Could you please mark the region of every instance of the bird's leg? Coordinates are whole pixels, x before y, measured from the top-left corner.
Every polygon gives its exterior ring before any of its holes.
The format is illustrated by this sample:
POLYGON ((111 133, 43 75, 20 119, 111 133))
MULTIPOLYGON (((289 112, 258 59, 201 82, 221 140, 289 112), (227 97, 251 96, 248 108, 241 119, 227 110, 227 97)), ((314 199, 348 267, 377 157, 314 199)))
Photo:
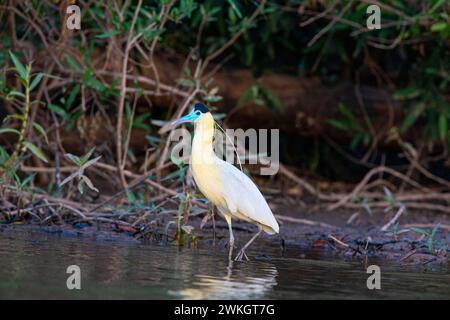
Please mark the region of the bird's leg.
POLYGON ((213 228, 213 242, 214 246, 216 242, 216 232, 215 217, 215 213, 214 208, 213 206, 211 213, 213 228))
POLYGON ((229 260, 232 260, 232 255, 234 244, 234 237, 232 229, 231 218, 232 217, 228 218, 227 216, 226 220, 228 224, 230 236, 229 237, 229 260))
POLYGON ((255 239, 259 236, 263 229, 260 227, 259 226, 259 231, 245 244, 239 252, 235 259, 235 261, 242 261, 243 256, 244 257, 248 260, 249 260, 246 254, 245 255, 245 251, 255 239))

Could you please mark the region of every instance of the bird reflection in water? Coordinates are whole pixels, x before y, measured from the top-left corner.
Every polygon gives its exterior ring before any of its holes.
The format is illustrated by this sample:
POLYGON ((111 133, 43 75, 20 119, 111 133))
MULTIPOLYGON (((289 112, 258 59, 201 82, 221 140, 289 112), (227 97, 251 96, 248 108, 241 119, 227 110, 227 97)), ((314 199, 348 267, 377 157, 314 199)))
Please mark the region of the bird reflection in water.
POLYGON ((224 272, 226 274, 222 277, 203 274, 195 275, 195 280, 192 280, 191 287, 175 291, 169 291, 170 294, 177 298, 188 299, 256 299, 262 298, 277 286, 277 282, 278 270, 273 264, 256 262, 241 268, 234 261, 230 260, 224 272))

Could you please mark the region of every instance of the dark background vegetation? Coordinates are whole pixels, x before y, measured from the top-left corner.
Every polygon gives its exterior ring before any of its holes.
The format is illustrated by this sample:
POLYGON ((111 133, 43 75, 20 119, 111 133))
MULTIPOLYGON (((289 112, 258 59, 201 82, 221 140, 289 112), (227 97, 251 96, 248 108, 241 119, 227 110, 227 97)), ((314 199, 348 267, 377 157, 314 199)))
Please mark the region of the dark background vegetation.
MULTIPOLYGON (((449 42, 450 30, 449 3, 443 0, 411 1, 406 0, 302 1, 189 1, 80 1, 54 0, 34 1, 2 0, 0 7, 0 90, 1 118, 0 145, 1 187, 3 206, 15 211, 47 199, 65 199, 70 212, 79 201, 92 202, 88 195, 110 204, 156 205, 165 196, 179 197, 179 191, 186 191, 186 169, 171 163, 168 152, 169 122, 187 111, 194 101, 204 101, 219 115, 225 127, 280 128, 282 171, 273 179, 256 179, 262 185, 274 184, 279 191, 296 185, 332 208, 343 206, 365 208, 406 207, 448 212, 450 169, 449 42), (79 5, 82 13, 81 30, 71 31, 66 28, 66 8, 71 4, 79 5), (381 30, 366 29, 367 7, 373 3, 381 7, 381 30)), ((191 199, 181 198, 181 204, 191 199)))

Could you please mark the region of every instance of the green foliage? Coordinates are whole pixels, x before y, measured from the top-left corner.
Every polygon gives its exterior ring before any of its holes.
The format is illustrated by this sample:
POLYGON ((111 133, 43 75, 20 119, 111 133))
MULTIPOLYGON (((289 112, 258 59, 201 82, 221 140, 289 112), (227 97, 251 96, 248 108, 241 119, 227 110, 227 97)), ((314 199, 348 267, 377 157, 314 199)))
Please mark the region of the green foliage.
POLYGON ((434 253, 435 249, 435 236, 439 230, 440 228, 440 223, 439 223, 435 225, 431 231, 426 230, 421 228, 411 228, 416 232, 424 235, 427 237, 427 241, 428 251, 432 254, 434 253))
POLYGON ((359 204, 370 217, 371 215, 372 217, 373 213, 372 209, 369 204, 369 200, 367 198, 363 197, 364 198, 358 197, 355 198, 351 200, 356 204, 359 204))
POLYGON ((351 149, 355 149, 361 142, 367 147, 371 141, 372 137, 370 132, 366 128, 359 118, 344 104, 340 102, 339 106, 339 110, 343 118, 341 119, 329 119, 328 123, 336 128, 347 132, 352 135, 350 146, 351 149))
MULTIPOLYGON (((5 124, 12 120, 17 120, 21 123, 21 127, 20 131, 12 128, 4 128, 0 129, 0 134, 5 133, 14 133, 18 135, 18 140, 13 153, 9 156, 3 148, 3 161, 0 163, 4 168, 10 177, 15 175, 15 162, 20 157, 21 153, 27 150, 31 152, 35 156, 44 162, 48 161, 43 151, 31 141, 27 141, 25 135, 30 124, 28 120, 31 106, 39 101, 31 101, 31 91, 37 87, 44 76, 50 75, 43 73, 32 74, 32 62, 24 66, 14 53, 9 51, 10 58, 14 66, 11 70, 15 72, 24 88, 23 92, 15 88, 9 89, 5 87, 4 93, 8 101, 13 101, 17 99, 18 113, 7 116, 4 121, 5 124)), ((46 141, 48 142, 47 136, 42 126, 39 123, 35 122, 31 124, 40 134, 44 136, 46 141)))
POLYGON ((190 195, 189 193, 185 195, 180 193, 180 202, 178 207, 178 211, 176 221, 177 230, 175 240, 176 238, 178 246, 184 246, 185 240, 185 235, 188 235, 189 243, 195 240, 192 233, 193 227, 190 226, 183 223, 184 218, 189 214, 188 209, 189 211, 189 201, 190 195))
POLYGON ((254 84, 247 90, 238 102, 238 106, 243 106, 249 102, 251 102, 256 105, 262 106, 267 105, 271 110, 278 111, 282 109, 281 103, 277 96, 272 93, 269 89, 261 87, 257 84, 254 84))
POLYGON ((77 188, 81 195, 83 194, 86 186, 90 189, 96 192, 100 192, 94 185, 90 179, 84 174, 85 169, 94 164, 100 160, 101 156, 99 156, 93 159, 90 159, 93 154, 95 150, 95 147, 92 147, 84 156, 80 157, 69 153, 64 155, 66 158, 75 164, 78 168, 78 170, 69 176, 60 183, 59 187, 63 186, 69 182, 77 178, 78 182, 77 183, 77 188))
MULTIPOLYGON (((361 72, 361 81, 370 82, 378 76, 372 72, 371 65, 378 65, 397 85, 395 97, 402 101, 405 116, 401 129, 402 135, 417 127, 423 128, 423 134, 430 142, 449 141, 450 108, 444 97, 449 88, 449 76, 448 41, 450 34, 449 4, 445 0, 430 0, 423 4, 392 0, 385 1, 382 10, 382 29, 368 32, 365 28, 367 3, 358 1, 321 1, 313 3, 301 0, 269 1, 262 7, 261 13, 252 23, 248 23, 261 2, 229 0, 225 1, 209 0, 203 1, 183 0, 175 2, 169 9, 168 21, 160 28, 161 10, 168 5, 168 1, 144 1, 137 17, 133 35, 142 34, 149 45, 155 39, 162 49, 172 50, 180 54, 193 53, 194 59, 201 61, 228 41, 240 30, 244 34, 234 42, 223 56, 230 56, 229 64, 251 68, 257 78, 266 71, 297 68, 298 73, 318 76, 326 83, 335 83, 346 78, 345 74, 354 75, 356 71, 361 72), (330 14, 302 27, 298 25, 315 14, 329 10, 330 14), (398 44, 391 46, 394 39, 398 39, 398 44), (331 17, 340 17, 337 21, 331 21, 331 17), (321 31, 321 36, 311 41, 321 31), (370 66, 365 63, 369 60, 373 62, 370 66)), ((93 72, 92 59, 95 51, 107 48, 112 38, 123 39, 128 37, 137 3, 131 3, 121 15, 115 10, 105 10, 105 3, 95 2, 83 9, 83 29, 88 30, 92 40, 87 43, 74 35, 71 45, 79 48, 79 55, 64 54, 61 60, 63 66, 78 75, 64 90, 70 93, 64 103, 55 102, 47 106, 72 127, 81 114, 72 110, 78 107, 77 102, 81 84, 88 90, 94 91, 99 100, 108 106, 112 97, 117 96, 117 82, 108 88, 93 72)), ((342 118, 332 120, 330 124, 354 135, 350 144, 352 149, 362 145, 367 147, 373 138, 368 125, 354 122, 341 105, 342 118)), ((264 104, 275 110, 282 107, 278 98, 267 89, 255 85, 250 87, 241 99, 240 105, 250 101, 257 105, 264 104)), ((177 81, 182 88, 201 87, 194 79, 195 71, 177 81)), ((53 8, 45 4, 34 5, 39 18, 52 12, 53 8)), ((221 96, 205 94, 205 101, 215 103, 221 100, 221 96)), ((19 19, 16 31, 26 30, 28 23, 19 19)), ((31 90, 38 84, 43 75, 39 74, 31 85, 31 90)), ((32 43, 38 47, 42 45, 39 38, 31 38, 32 43)), ((19 74, 25 75, 26 67, 18 65, 19 74)))
MULTIPOLYGON (((273 92, 259 84, 258 77, 273 70, 320 78, 324 84, 335 84, 341 81, 358 82, 393 87, 395 99, 402 104, 403 121, 400 125, 400 134, 405 135, 414 130, 421 130, 420 134, 430 146, 447 142, 450 147, 450 108, 448 101, 450 61, 448 57, 448 44, 450 33, 448 1, 434 0, 422 2, 390 0, 383 1, 381 30, 365 30, 367 2, 358 1, 305 1, 301 0, 269 1, 260 7, 261 1, 179 0, 169 7, 170 1, 143 1, 132 34, 130 32, 138 1, 131 1, 123 12, 110 8, 108 3, 96 1, 83 8, 82 30, 71 34, 66 50, 56 59, 48 52, 55 64, 55 72, 64 78, 57 94, 52 93, 52 99, 46 105, 49 115, 54 116, 66 130, 73 129, 85 113, 93 113, 100 109, 108 113, 114 109, 119 92, 119 80, 116 74, 106 81, 96 70, 119 70, 116 64, 122 57, 107 56, 111 59, 99 67, 98 54, 113 51, 110 43, 122 44, 125 39, 139 35, 145 40, 131 53, 130 60, 138 70, 143 65, 139 59, 142 52, 148 55, 154 41, 161 52, 191 57, 191 63, 186 65, 177 83, 181 90, 199 89, 200 97, 211 105, 222 101, 221 88, 212 86, 208 79, 198 79, 200 65, 212 53, 219 49, 238 33, 243 32, 225 51, 211 62, 219 64, 225 61, 229 66, 251 68, 256 80, 240 98, 239 105, 267 106, 272 110, 282 109, 282 103, 273 92), (166 23, 161 27, 160 23, 166 9, 168 14, 166 23), (260 9, 260 14, 252 21, 252 15, 260 9), (316 16, 324 11, 330 14, 316 16), (312 16, 314 21, 306 23, 312 16)), ((351 136, 350 149, 367 148, 375 140, 377 132, 370 132, 372 118, 362 120, 362 116, 340 101, 335 101, 340 114, 328 123, 351 136)), ((32 66, 21 64, 21 55, 9 55, 6 49, 0 52, 0 64, 9 65, 10 59, 21 82, 27 78, 29 91, 37 90, 46 75, 42 73, 28 74, 32 66)), ((55 28, 42 29, 40 33, 30 32, 29 21, 16 15, 16 33, 25 35, 23 40, 37 50, 48 50, 40 35, 50 39, 56 35, 47 31, 55 28)), ((60 24, 60 10, 50 1, 37 1, 30 4, 29 9, 34 9, 35 21, 44 21, 53 27, 60 24)), ((124 134, 131 128, 150 130, 155 129, 150 124, 151 113, 133 114, 130 110, 131 101, 126 100, 124 134)), ((10 75, 4 72, 0 74, 0 88, 2 96, 19 101, 26 100, 26 90, 9 86, 10 75)), ((43 145, 29 140, 26 148, 23 140, 20 147, 39 158, 46 159, 44 152, 35 149, 43 145)), ((39 123, 26 125, 39 134, 35 138, 48 142, 48 138, 39 123)), ((2 42, 3 48, 12 48, 13 40, 5 32, 2 42)), ((11 115, 8 120, 22 121, 24 109, 17 116, 11 115)), ((0 134, 14 134, 14 128, 3 128, 0 134)), ((143 91, 136 82, 132 84, 139 97, 143 91)), ((135 150, 127 150, 133 158, 135 150)))
POLYGON ((384 187, 384 194, 385 192, 384 200, 388 203, 388 207, 383 210, 386 212, 396 207, 401 207, 405 205, 401 202, 395 199, 395 198, 392 192, 386 187, 384 187))
MULTIPOLYGON (((313 71, 322 77, 323 82, 336 83, 342 76, 344 71, 358 71, 358 81, 371 83, 375 77, 379 79, 380 75, 373 71, 373 65, 378 66, 397 85, 394 97, 403 104, 404 117, 400 133, 405 134, 412 130, 420 129, 424 140, 430 145, 441 141, 450 144, 449 124, 450 118, 450 107, 445 96, 449 89, 449 68, 448 49, 450 33, 449 1, 437 0, 426 1, 422 6, 417 2, 387 0, 381 10, 382 29, 368 31, 364 30, 367 17, 366 13, 367 3, 356 1, 342 1, 335 5, 333 1, 315 11, 322 12, 327 9, 331 10, 328 18, 319 19, 305 28, 315 28, 315 34, 320 31, 324 34, 316 41, 304 49, 299 62, 303 72, 313 71), (341 20, 330 23, 331 18, 338 16, 341 20)), ((360 127, 346 112, 343 117, 330 121, 331 125, 352 134, 353 138, 350 145, 353 149, 363 141, 366 147, 371 139, 369 126, 365 125, 360 127)), ((303 9, 309 9, 304 3, 303 9)))
POLYGON ((37 157, 43 161, 45 162, 49 162, 48 161, 45 155, 41 149, 32 143, 30 142, 26 141, 24 142, 23 143, 24 147, 31 152, 37 157))

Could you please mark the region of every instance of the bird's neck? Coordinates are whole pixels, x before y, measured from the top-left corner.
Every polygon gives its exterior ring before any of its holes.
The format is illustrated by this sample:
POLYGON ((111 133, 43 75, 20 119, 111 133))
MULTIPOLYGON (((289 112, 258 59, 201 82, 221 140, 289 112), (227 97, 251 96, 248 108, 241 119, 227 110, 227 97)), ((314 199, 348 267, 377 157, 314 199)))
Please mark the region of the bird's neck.
POLYGON ((201 118, 196 121, 194 137, 192 144, 190 169, 191 168, 194 179, 198 188, 209 201, 217 206, 222 207, 226 205, 222 196, 223 183, 220 169, 218 165, 219 163, 219 159, 215 154, 213 148, 214 124, 214 120, 211 114, 208 113, 201 116, 201 118))
POLYGON ((194 162, 198 162, 201 161, 206 163, 210 160, 214 160, 215 155, 213 149, 214 124, 214 120, 211 113, 204 114, 196 123, 195 128, 194 137, 192 147, 192 157, 194 162))

